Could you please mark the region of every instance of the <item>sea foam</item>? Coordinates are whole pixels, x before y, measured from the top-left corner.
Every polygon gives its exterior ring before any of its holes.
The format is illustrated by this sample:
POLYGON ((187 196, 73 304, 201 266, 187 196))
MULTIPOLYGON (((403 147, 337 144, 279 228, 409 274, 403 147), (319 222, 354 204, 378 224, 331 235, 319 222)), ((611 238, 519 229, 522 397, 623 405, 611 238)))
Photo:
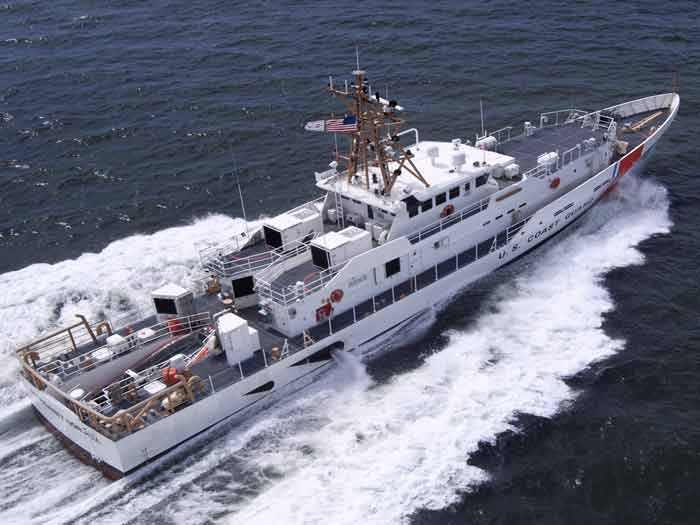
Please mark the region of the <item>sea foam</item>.
MULTIPOLYGON (((461 492, 488 479, 488 473, 466 462, 481 441, 492 442, 501 431, 514 430, 514 417, 520 412, 550 417, 573 401, 576 394, 563 379, 622 349, 625 341, 608 337, 602 328, 603 315, 615 306, 601 279, 610 268, 643 263, 643 254, 634 246, 652 235, 670 231, 666 190, 654 183, 629 177, 611 197, 596 207, 574 230, 526 259, 517 276, 498 285, 467 330, 448 330, 445 348, 427 357, 418 367, 376 385, 353 356, 343 356, 337 367, 315 385, 230 429, 173 463, 151 465, 136 476, 109 485, 87 467, 81 467, 56 445, 36 452, 41 462, 30 470, 19 465, 0 474, 0 488, 16 490, 2 512, 6 518, 31 515, 38 522, 89 522, 102 518, 117 523, 153 513, 178 521, 199 522, 227 518, 233 523, 401 523, 419 508, 441 509, 457 501, 461 492), (58 484, 45 481, 44 469, 69 478, 58 484), (30 495, 46 491, 47 501, 38 505, 30 495)), ((55 265, 36 265, 0 277, 0 283, 20 293, 0 303, 0 318, 9 339, 33 336, 38 325, 46 328, 70 319, 76 310, 95 314, 117 310, 124 300, 136 306, 147 301, 150 288, 167 280, 187 285, 196 273, 197 256, 192 241, 220 226, 232 227, 239 222, 218 216, 154 234, 119 240, 100 252, 55 265), (64 303, 56 316, 56 302, 64 303), (34 292, 24 290, 32 282, 34 292)), ((17 381, 9 377, 3 380, 12 388, 17 381)), ((27 440, 36 440, 36 434, 27 431, 27 440)), ((2 358, 11 361, 7 349, 2 358)))

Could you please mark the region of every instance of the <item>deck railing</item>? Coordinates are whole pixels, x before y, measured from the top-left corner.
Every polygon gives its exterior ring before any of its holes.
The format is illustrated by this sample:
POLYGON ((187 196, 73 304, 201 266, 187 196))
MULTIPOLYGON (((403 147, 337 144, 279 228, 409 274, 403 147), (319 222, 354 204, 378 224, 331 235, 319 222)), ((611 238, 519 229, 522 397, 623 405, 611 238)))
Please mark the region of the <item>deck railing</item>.
MULTIPOLYGON (((57 384, 50 380, 50 374, 41 368, 39 350, 48 346, 41 343, 63 337, 68 330, 75 331, 82 327, 90 331, 99 325, 86 325, 81 322, 59 331, 17 350, 22 366, 22 372, 31 385, 38 390, 47 391, 56 399, 77 415, 82 422, 108 438, 116 440, 172 414, 179 408, 216 392, 216 386, 223 388, 239 381, 261 369, 265 368, 298 352, 303 347, 290 345, 287 340, 277 349, 263 349, 263 357, 259 365, 251 367, 244 362, 232 367, 227 366, 217 373, 201 378, 190 371, 185 371, 175 376, 177 383, 166 387, 161 380, 162 369, 169 365, 168 359, 108 385, 97 392, 88 392, 79 399, 74 399, 57 384), (160 390, 150 395, 149 385, 157 386, 160 390), (134 403, 126 408, 117 409, 123 405, 123 401, 134 403), (140 400, 144 391, 149 394, 140 400)), ((169 334, 173 336, 169 338, 173 343, 192 335, 206 317, 208 313, 174 319, 182 323, 178 332, 172 322, 164 333, 162 323, 149 327, 155 331, 149 342, 169 334)), ((189 363, 199 351, 195 351, 185 359, 189 363)), ((216 337, 212 331, 208 337, 216 337)))
MULTIPOLYGON (((234 278, 240 275, 247 275, 262 271, 278 262, 303 252, 309 248, 305 242, 297 240, 282 246, 282 247, 255 254, 245 257, 239 257, 234 253, 210 259, 203 265, 204 269, 212 271, 218 275, 223 277, 234 278)), ((314 234, 314 239, 318 234, 314 234)))
POLYGON ((243 237, 237 235, 228 241, 220 244, 208 245, 198 249, 198 253, 201 267, 205 267, 209 265, 217 266, 219 259, 226 255, 234 253, 239 251, 248 245, 254 244, 262 239, 262 230, 258 229, 243 237))
POLYGON ((260 297, 281 305, 289 305, 307 296, 316 292, 324 286, 345 266, 346 262, 318 272, 314 272, 301 282, 287 285, 276 284, 273 279, 278 276, 255 276, 255 282, 256 290, 260 297))
POLYGON ((413 244, 442 231, 447 228, 459 223, 468 218, 487 209, 490 201, 490 196, 475 203, 464 210, 452 214, 435 222, 408 236, 408 240, 413 244))
MULTIPOLYGON (((242 238, 236 237, 227 243, 206 247, 199 250, 200 264, 205 270, 213 272, 222 277, 232 278, 240 275, 247 274, 261 270, 273 263, 276 259, 276 255, 287 250, 285 246, 246 256, 240 257, 236 254, 246 247, 257 242, 263 242, 261 229, 257 229, 251 237, 242 238)), ((317 205, 323 202, 325 195, 300 205, 286 212, 292 213, 305 208, 318 213, 317 205)))
POLYGON ((484 135, 480 136, 477 134, 476 138, 476 142, 477 142, 490 136, 493 136, 496 140, 496 151, 498 151, 498 146, 509 142, 516 137, 512 135, 513 126, 507 126, 492 132, 487 131, 484 135))
POLYGON ((420 142, 419 141, 419 133, 417 128, 411 128, 402 131, 397 134, 398 138, 399 137, 412 133, 414 134, 414 141, 413 145, 418 146, 420 142))
POLYGON ((104 355, 104 359, 96 360, 89 356, 106 347, 98 345, 103 334, 99 332, 101 326, 109 327, 108 333, 112 333, 112 327, 107 321, 91 324, 83 319, 78 323, 57 331, 17 349, 17 354, 22 366, 22 372, 30 383, 39 390, 45 390, 71 410, 84 422, 102 434, 113 439, 117 439, 146 425, 149 419, 153 419, 153 411, 159 412, 157 418, 172 413, 178 405, 186 401, 194 401, 195 396, 206 390, 199 377, 188 374, 176 376, 178 383, 110 416, 103 413, 115 399, 135 399, 136 389, 155 379, 163 363, 154 366, 139 374, 138 380, 123 379, 108 386, 98 397, 89 392, 80 399, 74 399, 49 378, 62 371, 68 375, 88 371, 119 357, 139 346, 167 337, 174 342, 211 323, 210 313, 206 312, 172 319, 149 327, 152 332, 147 337, 139 339, 136 334, 130 334, 124 339, 129 342, 116 351, 112 350, 104 355), (70 360, 58 359, 61 354, 78 350, 91 343, 96 348, 70 360), (83 401, 90 395, 94 398, 90 401, 83 401))
MULTIPOLYGON (((132 352, 146 344, 168 337, 176 337, 186 334, 211 323, 209 311, 188 316, 177 317, 145 328, 135 333, 125 333, 123 343, 109 347, 99 337, 94 340, 89 336, 89 330, 86 330, 85 336, 78 339, 72 336, 76 344, 67 344, 66 334, 84 324, 80 323, 57 333, 49 339, 32 343, 18 350, 24 356, 31 355, 36 370, 47 375, 56 374, 64 381, 94 369, 99 366, 132 352), (64 358, 63 356, 79 350, 86 345, 94 347, 71 358, 64 358), (149 335, 138 336, 145 333, 149 335)), ((93 333, 101 326, 109 326, 108 334, 113 332, 109 321, 103 321, 92 327, 93 333)))

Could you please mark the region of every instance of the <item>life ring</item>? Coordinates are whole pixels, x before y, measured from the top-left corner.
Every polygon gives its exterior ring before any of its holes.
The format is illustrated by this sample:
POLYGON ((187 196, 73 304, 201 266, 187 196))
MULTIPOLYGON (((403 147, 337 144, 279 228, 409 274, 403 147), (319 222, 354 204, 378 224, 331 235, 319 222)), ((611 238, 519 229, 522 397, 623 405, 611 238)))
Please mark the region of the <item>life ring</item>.
POLYGON ((343 291, 340 289, 336 289, 331 292, 330 297, 330 301, 334 303, 337 303, 341 301, 343 297, 343 291))
POLYGON ((556 177, 550 181, 550 185, 549 183, 550 188, 555 189, 559 187, 560 183, 561 182, 559 177, 556 177))
POLYGON ((440 214, 440 218, 444 218, 454 213, 455 209, 453 205, 451 204, 447 204, 443 209, 440 214))

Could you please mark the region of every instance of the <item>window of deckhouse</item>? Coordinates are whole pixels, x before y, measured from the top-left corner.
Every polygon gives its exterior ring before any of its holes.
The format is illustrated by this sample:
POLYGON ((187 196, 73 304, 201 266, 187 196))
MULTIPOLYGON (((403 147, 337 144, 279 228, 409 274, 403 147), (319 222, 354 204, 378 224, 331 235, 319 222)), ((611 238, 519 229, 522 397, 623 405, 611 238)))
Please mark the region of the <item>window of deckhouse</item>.
POLYGON ((385 273, 387 278, 393 276, 401 271, 400 262, 400 258, 395 258, 385 263, 385 273))
POLYGON ((402 200, 406 205, 407 210, 409 217, 413 217, 418 214, 419 210, 419 202, 414 196, 410 196, 402 200))
POLYGON ((480 176, 475 179, 476 185, 475 183, 476 187, 484 186, 483 185, 487 182, 489 174, 485 174, 480 176))

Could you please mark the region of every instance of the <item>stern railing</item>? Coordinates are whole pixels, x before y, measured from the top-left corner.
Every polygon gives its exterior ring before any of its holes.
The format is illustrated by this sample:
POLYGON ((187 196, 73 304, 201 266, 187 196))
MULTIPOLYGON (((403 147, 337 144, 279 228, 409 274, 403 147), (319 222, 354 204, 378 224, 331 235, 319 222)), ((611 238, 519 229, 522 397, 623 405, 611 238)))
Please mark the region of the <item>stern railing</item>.
POLYGON ((137 332, 126 332, 122 343, 109 347, 102 338, 106 334, 114 334, 111 323, 105 320, 91 326, 81 322, 47 336, 17 350, 19 359, 26 363, 31 363, 38 372, 49 377, 56 375, 65 381, 132 352, 145 344, 149 344, 166 337, 174 338, 191 332, 211 323, 211 317, 209 311, 188 316, 177 317, 143 328, 137 332), (84 334, 74 334, 78 327, 86 328, 84 334), (90 336, 90 332, 98 334, 94 338, 90 336), (74 357, 69 357, 71 353, 78 353, 74 357), (138 334, 149 334, 144 336, 138 334))

